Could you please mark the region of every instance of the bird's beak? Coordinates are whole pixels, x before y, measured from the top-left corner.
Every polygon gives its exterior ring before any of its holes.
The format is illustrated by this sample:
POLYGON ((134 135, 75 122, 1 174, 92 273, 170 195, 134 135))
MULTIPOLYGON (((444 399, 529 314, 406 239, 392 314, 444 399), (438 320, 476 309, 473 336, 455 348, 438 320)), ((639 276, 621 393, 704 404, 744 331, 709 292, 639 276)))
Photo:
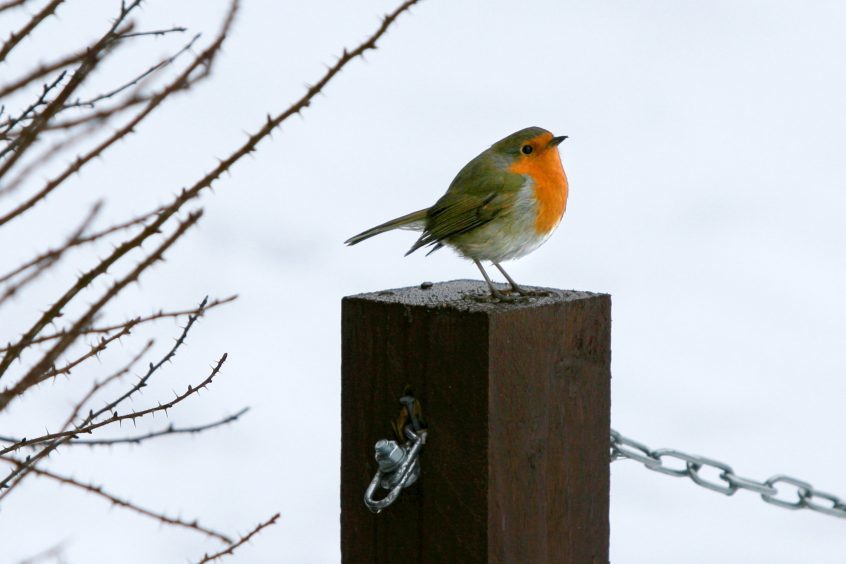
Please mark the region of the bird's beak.
POLYGON ((548 146, 553 147, 558 145, 566 139, 569 137, 565 135, 566 136, 562 136, 554 137, 549 141, 548 146))

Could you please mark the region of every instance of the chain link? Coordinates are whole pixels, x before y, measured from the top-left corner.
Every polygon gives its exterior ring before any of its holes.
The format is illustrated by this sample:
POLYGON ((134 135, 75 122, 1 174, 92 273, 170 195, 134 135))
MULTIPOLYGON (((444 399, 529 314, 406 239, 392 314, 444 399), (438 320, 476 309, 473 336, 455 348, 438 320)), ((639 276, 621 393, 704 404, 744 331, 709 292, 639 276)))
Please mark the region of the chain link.
POLYGON ((378 468, 364 494, 364 503, 371 512, 378 513, 396 501, 403 489, 415 483, 421 474, 420 453, 427 439, 426 425, 422 418, 422 407, 419 401, 414 397, 410 386, 406 386, 403 396, 398 399, 402 407, 398 417, 392 424, 397 437, 401 442, 384 439, 377 441, 374 447, 374 453, 378 468), (380 499, 375 498, 377 490, 388 492, 380 499))
POLYGON ((762 482, 738 476, 729 465, 716 460, 671 449, 661 449, 653 450, 644 444, 626 437, 612 429, 610 437, 610 454, 612 462, 622 459, 630 459, 641 463, 648 469, 676 477, 687 477, 700 486, 729 496, 740 490, 747 490, 760 495, 763 501, 787 509, 808 509, 831 516, 846 518, 846 502, 837 496, 815 489, 811 484, 786 475, 775 475, 762 482), (700 471, 710 470, 719 472, 717 480, 706 478, 700 471))

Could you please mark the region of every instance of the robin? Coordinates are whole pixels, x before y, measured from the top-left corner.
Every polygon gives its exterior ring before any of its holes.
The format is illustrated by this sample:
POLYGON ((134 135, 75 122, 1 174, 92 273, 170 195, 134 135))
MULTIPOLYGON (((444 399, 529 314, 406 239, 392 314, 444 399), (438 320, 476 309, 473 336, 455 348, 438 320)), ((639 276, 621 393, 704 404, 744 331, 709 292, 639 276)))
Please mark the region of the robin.
POLYGON ((432 207, 413 212, 367 230, 347 240, 346 245, 353 245, 378 234, 398 228, 419 230, 423 232, 405 256, 424 246, 432 247, 427 255, 448 244, 460 255, 473 261, 481 272, 490 290, 492 298, 507 301, 514 299, 495 288, 480 261, 490 261, 510 283, 511 292, 523 296, 536 294, 519 286, 503 269, 501 262, 521 257, 533 251, 548 239, 559 223, 566 209, 568 182, 560 160, 558 146, 567 136, 554 136, 546 129, 531 127, 516 132, 495 143, 464 166, 452 182, 446 192, 432 207))

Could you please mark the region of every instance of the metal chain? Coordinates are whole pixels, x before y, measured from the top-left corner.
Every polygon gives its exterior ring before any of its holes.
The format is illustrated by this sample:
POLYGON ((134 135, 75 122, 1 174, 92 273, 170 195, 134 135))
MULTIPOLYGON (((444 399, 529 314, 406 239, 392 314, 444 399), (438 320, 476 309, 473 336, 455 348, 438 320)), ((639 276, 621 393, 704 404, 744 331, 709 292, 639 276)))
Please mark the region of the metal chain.
POLYGON ((643 464, 648 469, 675 477, 688 477, 700 486, 729 496, 742 489, 751 491, 760 495, 763 501, 781 507, 794 510, 806 508, 824 514, 846 519, 846 502, 835 495, 815 489, 810 483, 785 475, 775 475, 762 482, 738 476, 728 464, 712 459, 666 448, 653 450, 642 443, 628 438, 612 429, 610 437, 610 448, 611 462, 624 458, 634 460, 643 464), (709 468, 719 471, 718 481, 707 479, 701 474, 701 470, 709 468), (669 460, 682 461, 684 467, 673 467, 666 465, 669 460), (793 490, 792 497, 784 494, 793 490))
POLYGON ((422 419, 422 408, 419 401, 413 396, 411 388, 407 385, 403 395, 398 401, 402 407, 399 415, 392 425, 397 436, 401 443, 394 440, 381 439, 374 445, 374 453, 378 468, 364 494, 364 503, 371 512, 378 513, 396 501, 403 489, 415 483, 421 474, 420 453, 426 442, 428 434, 425 423, 422 419), (387 492, 379 500, 376 496, 377 490, 387 492))

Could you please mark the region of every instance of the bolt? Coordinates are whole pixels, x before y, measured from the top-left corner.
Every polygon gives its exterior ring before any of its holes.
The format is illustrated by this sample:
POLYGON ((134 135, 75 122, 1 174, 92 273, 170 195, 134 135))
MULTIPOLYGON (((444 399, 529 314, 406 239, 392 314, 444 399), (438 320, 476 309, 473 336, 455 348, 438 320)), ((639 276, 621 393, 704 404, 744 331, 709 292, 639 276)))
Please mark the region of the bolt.
POLYGON ((402 463, 406 456, 406 451, 394 441, 382 439, 375 444, 375 457, 381 473, 388 473, 397 469, 402 463))

